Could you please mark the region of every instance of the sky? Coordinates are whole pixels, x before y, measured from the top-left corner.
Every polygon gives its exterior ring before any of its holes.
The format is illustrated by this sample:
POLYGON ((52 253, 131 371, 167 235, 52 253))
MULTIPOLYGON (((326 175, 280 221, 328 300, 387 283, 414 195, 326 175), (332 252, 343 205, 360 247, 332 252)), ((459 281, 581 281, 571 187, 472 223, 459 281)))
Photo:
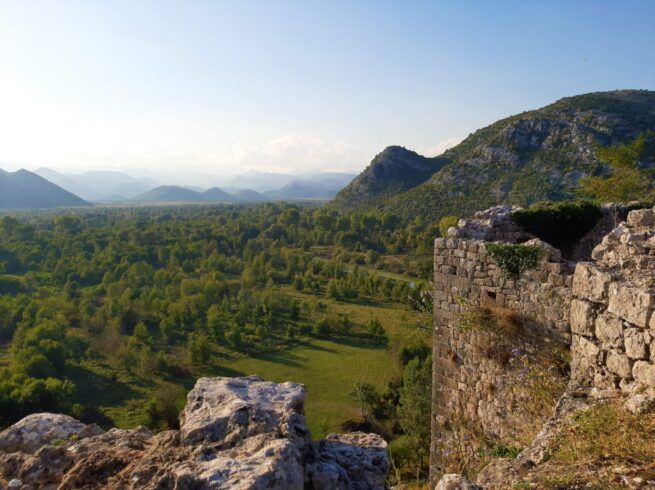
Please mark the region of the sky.
POLYGON ((93 169, 136 170, 154 173, 189 172, 230 175, 253 171, 295 172, 332 171, 359 172, 387 145, 401 145, 432 157, 479 128, 506 116, 545 105, 562 97, 588 92, 629 88, 655 89, 655 1, 552 0, 488 1, 336 0, 200 1, 0 0, 0 167, 7 169, 48 167, 75 173, 93 169))

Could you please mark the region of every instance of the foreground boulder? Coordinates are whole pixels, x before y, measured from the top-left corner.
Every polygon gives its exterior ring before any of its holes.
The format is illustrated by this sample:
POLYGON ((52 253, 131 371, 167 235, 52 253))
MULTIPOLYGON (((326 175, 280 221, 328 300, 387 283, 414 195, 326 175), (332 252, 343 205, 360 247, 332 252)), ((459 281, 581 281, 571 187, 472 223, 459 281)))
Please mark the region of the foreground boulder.
POLYGON ((389 465, 385 441, 377 435, 358 433, 330 436, 314 444, 304 416, 305 389, 301 384, 267 382, 256 376, 239 378, 201 378, 188 395, 179 431, 166 431, 154 435, 144 427, 131 430, 113 429, 103 434, 96 426, 87 426, 67 416, 51 414, 33 414, 0 434, 0 488, 33 489, 113 488, 164 489, 383 489, 389 465))

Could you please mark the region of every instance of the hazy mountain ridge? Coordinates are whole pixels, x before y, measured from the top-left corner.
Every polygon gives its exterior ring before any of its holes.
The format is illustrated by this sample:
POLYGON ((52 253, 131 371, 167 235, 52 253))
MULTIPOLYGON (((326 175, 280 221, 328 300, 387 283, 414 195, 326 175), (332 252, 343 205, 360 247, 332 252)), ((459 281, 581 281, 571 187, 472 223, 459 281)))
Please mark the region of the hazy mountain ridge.
POLYGON ((183 202, 230 202, 235 201, 252 202, 291 199, 313 199, 330 200, 353 179, 354 174, 328 172, 296 175, 256 172, 231 178, 221 178, 209 175, 203 175, 203 186, 199 186, 195 178, 186 179, 184 174, 146 177, 142 175, 136 176, 123 172, 109 171, 91 171, 80 174, 71 174, 59 172, 48 168, 39 168, 35 173, 66 190, 87 200, 98 202, 118 202, 134 200, 148 202, 176 201, 183 202), (210 188, 205 187, 208 183, 223 182, 210 188), (189 189, 201 195, 189 193, 189 189))
POLYGON ((579 180, 582 176, 605 171, 602 165, 595 157, 595 144, 607 145, 630 141, 643 132, 655 128, 655 92, 643 90, 624 90, 586 94, 564 98, 542 108, 505 118, 475 132, 458 145, 437 157, 429 159, 408 151, 401 152, 395 147, 390 147, 375 158, 366 170, 336 196, 334 205, 343 210, 368 209, 387 209, 408 217, 420 215, 434 219, 447 214, 461 215, 497 204, 506 203, 523 205, 546 199, 558 200, 573 197, 579 180), (435 170, 425 179, 430 168, 435 170))
POLYGON ((32 172, 22 169, 15 172, 7 172, 0 169, 0 209, 24 209, 70 207, 90 206, 90 203, 67 191, 38 175, 32 172))

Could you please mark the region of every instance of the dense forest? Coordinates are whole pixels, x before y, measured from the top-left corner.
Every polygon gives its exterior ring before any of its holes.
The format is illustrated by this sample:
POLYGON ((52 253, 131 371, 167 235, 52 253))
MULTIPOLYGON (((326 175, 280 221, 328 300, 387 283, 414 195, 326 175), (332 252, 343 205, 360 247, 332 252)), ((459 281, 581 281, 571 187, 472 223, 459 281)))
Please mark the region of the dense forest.
POLYGON ((0 220, 0 425, 5 426, 34 411, 59 411, 106 426, 146 425, 156 430, 174 427, 187 390, 200 375, 260 374, 266 377, 298 376, 310 386, 310 399, 317 397, 316 408, 308 404, 308 417, 317 437, 338 428, 367 428, 395 440, 398 467, 424 466, 428 448, 430 366, 426 317, 431 309, 429 287, 432 241, 439 233, 437 225, 419 219, 407 224, 392 214, 353 213, 345 216, 325 207, 284 204, 243 205, 124 208, 4 215, 0 220), (312 392, 310 375, 295 358, 307 351, 306 365, 324 372, 320 394, 312 392), (325 407, 333 401, 338 413, 345 405, 339 419, 325 407), (273 364, 290 367, 291 371, 268 371, 273 364), (362 365, 351 364, 345 359, 361 359, 362 365), (365 376, 369 369, 382 372, 365 376))

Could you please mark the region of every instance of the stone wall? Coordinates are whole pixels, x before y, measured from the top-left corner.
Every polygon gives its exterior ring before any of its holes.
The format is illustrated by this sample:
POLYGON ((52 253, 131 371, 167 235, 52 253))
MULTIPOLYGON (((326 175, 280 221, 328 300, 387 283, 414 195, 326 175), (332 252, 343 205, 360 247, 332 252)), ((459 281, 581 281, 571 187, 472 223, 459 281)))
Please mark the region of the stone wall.
POLYGON ((636 393, 655 389, 655 213, 649 209, 632 211, 627 216, 627 221, 615 224, 626 217, 626 207, 606 206, 603 211, 604 216, 592 232, 581 240, 574 258, 591 262, 564 261, 557 250, 523 232, 510 219, 511 207, 498 207, 476 214, 472 220, 461 220, 457 228, 450 228, 448 237, 435 240, 434 261, 434 304, 431 475, 435 476, 443 471, 444 451, 453 435, 453 420, 460 417, 475 424, 485 435, 510 440, 515 436, 512 431, 529 422, 530 413, 520 409, 526 400, 521 387, 520 373, 482 354, 479 347, 483 333, 461 329, 461 318, 471 306, 488 304, 513 311, 523 319, 527 334, 544 342, 558 341, 571 350, 571 381, 597 392, 618 391, 636 393), (529 243, 543 247, 547 251, 536 268, 522 272, 517 279, 505 279, 487 252, 486 244, 490 241, 513 243, 529 243))
POLYGON ((634 393, 652 389, 655 385, 655 317, 652 312, 655 307, 655 213, 650 209, 630 211, 627 220, 608 234, 592 253, 592 262, 582 262, 577 265, 573 281, 573 299, 571 309, 571 327, 573 335, 572 352, 572 377, 580 382, 588 384, 596 390, 619 390, 629 393, 634 393))
POLYGON ((431 471, 434 475, 441 470, 442 454, 453 418, 459 416, 476 423, 483 432, 490 435, 511 438, 512 427, 520 426, 527 414, 515 409, 525 395, 516 389, 516 376, 496 360, 481 354, 479 344, 484 341, 482 334, 474 331, 462 331, 457 323, 470 305, 486 303, 517 312, 524 321, 526 329, 533 335, 570 342, 569 314, 573 268, 561 259, 558 251, 536 239, 525 242, 545 248, 544 258, 535 269, 525 271, 516 279, 504 278, 500 270, 487 253, 485 241, 471 237, 493 238, 513 242, 530 238, 508 220, 510 208, 494 208, 488 212, 476 214, 475 220, 460 222, 458 229, 451 229, 448 238, 435 239, 434 275, 433 400, 433 419, 431 451, 431 471))

